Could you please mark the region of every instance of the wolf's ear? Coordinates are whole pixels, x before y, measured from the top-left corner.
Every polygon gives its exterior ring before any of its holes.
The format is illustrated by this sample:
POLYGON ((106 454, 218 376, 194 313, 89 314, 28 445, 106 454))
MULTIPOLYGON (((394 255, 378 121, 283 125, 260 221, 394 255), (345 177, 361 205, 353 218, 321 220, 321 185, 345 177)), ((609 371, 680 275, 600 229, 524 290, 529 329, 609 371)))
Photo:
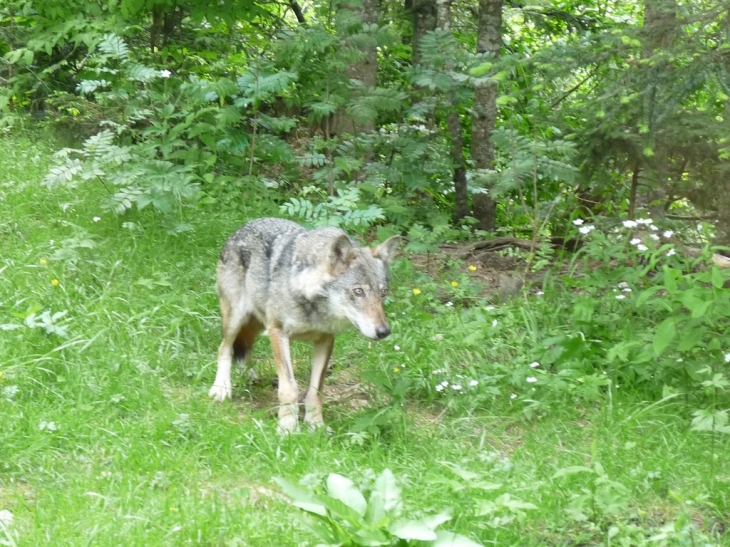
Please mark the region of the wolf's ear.
POLYGON ((397 235, 389 238, 375 248, 371 250, 373 257, 382 260, 387 267, 401 243, 403 238, 397 235))
POLYGON ((349 237, 343 233, 333 240, 328 251, 328 269, 330 274, 334 276, 338 276, 344 273, 349 267, 352 262, 355 258, 354 247, 349 237))

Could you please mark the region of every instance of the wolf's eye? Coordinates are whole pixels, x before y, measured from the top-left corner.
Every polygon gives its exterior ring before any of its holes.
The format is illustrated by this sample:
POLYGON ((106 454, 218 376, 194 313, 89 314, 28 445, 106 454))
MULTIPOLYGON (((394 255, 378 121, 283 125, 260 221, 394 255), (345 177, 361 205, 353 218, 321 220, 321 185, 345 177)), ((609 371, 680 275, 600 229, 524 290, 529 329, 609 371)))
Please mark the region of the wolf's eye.
POLYGON ((353 289, 353 293, 357 296, 359 297, 363 297, 365 294, 364 290, 362 288, 358 287, 353 289))

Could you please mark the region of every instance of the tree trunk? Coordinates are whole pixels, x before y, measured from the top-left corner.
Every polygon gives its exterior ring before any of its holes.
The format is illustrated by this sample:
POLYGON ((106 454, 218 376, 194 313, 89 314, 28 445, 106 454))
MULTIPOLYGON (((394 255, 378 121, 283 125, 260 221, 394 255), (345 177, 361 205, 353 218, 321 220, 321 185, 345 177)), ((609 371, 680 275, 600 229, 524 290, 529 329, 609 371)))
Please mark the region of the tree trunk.
MULTIPOLYGON (((496 82, 489 82, 476 87, 474 97, 474 112, 472 120, 472 130, 471 155, 476 169, 491 169, 494 161, 494 148, 491 138, 496 123, 498 86, 496 82)), ((479 0, 479 10, 477 42, 477 52, 481 54, 488 54, 493 58, 499 57, 502 44, 502 0, 479 0)), ((478 193, 473 196, 474 215, 478 222, 474 228, 489 231, 496 231, 496 201, 492 199, 487 188, 487 193, 478 193)))
MULTIPOLYGON (((447 127, 451 140, 450 156, 452 161, 454 190, 455 196, 454 225, 470 214, 468 196, 466 172, 466 166, 463 148, 462 123, 458 107, 453 98, 450 98, 446 119, 447 127)), ((444 31, 450 31, 451 15, 451 0, 437 0, 438 27, 444 31)), ((447 61, 445 68, 448 71, 453 69, 452 63, 447 61)))
MULTIPOLYGON (((648 126, 647 138, 651 144, 653 155, 648 156, 641 151, 637 151, 645 167, 642 179, 650 187, 646 195, 647 209, 654 220, 660 220, 666 212, 664 206, 670 182, 671 151, 667 142, 663 142, 657 124, 657 109, 661 110, 661 87, 651 79, 653 74, 659 75, 663 73, 668 62, 664 59, 657 59, 649 73, 649 90, 642 115, 644 123, 648 126)), ((644 23, 641 33, 643 47, 642 58, 648 59, 660 52, 671 47, 677 35, 676 3, 672 0, 644 0, 644 23)))
MULTIPOLYGON (((718 209, 717 221, 715 225, 716 235, 713 241, 713 245, 725 246, 730 247, 730 182, 727 178, 718 183, 717 209, 718 209)), ((730 251, 721 251, 725 256, 730 256, 730 251)))
POLYGON ((425 34, 436 29, 437 23, 437 7, 436 0, 406 0, 405 5, 406 9, 410 11, 412 15, 413 32, 412 51, 412 62, 413 66, 420 64, 421 55, 420 52, 420 44, 422 39, 425 34))
MULTIPOLYGON (((360 48, 364 54, 364 58, 360 61, 351 63, 348 68, 347 77, 351 80, 356 80, 362 83, 362 88, 354 90, 355 95, 376 86, 377 82, 377 50, 375 44, 360 48)), ((355 121, 344 109, 340 109, 334 114, 331 132, 335 134, 349 133, 354 134, 373 131, 375 120, 355 121)), ((340 10, 348 10, 354 12, 362 22, 363 26, 370 26, 378 23, 379 17, 379 5, 378 0, 361 0, 361 6, 357 7, 349 4, 341 4, 340 10)))

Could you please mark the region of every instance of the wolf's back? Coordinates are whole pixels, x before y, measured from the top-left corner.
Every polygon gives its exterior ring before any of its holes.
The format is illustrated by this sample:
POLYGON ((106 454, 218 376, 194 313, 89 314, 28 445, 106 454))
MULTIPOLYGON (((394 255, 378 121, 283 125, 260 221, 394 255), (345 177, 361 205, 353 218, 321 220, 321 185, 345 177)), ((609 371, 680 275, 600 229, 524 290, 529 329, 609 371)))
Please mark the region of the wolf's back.
POLYGON ((244 272, 252 266, 262 266, 267 265, 276 251, 286 246, 286 242, 291 240, 299 233, 305 231, 302 227, 293 222, 287 220, 274 218, 262 218, 250 222, 244 225, 228 238, 222 250, 220 257, 220 262, 227 267, 240 267, 244 272))

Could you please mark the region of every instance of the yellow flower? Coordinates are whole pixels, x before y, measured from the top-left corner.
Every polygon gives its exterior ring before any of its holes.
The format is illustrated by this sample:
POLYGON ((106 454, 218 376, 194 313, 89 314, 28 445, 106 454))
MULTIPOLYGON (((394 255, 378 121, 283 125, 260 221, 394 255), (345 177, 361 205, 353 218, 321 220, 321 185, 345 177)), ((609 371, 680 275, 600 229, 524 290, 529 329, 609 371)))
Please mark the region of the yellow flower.
POLYGON ((473 272, 477 270, 477 267, 474 265, 469 265, 468 267, 469 271, 473 272))
POLYGON ((51 284, 54 286, 59 286, 60 282, 58 281, 60 280, 55 279, 51 280, 51 284))
POLYGON ((412 291, 414 295, 420 295, 422 291, 418 288, 414 288, 412 291))
POLYGON ((459 285, 460 284, 456 281, 452 281, 451 284, 452 287, 458 287, 459 285))
POLYGON ((173 512, 178 510, 177 509, 176 507, 170 507, 170 509, 169 510, 173 512))
POLYGON ((39 260, 41 265, 45 265, 47 264, 47 260, 43 258, 39 260))
POLYGON ((398 367, 393 367, 393 372, 397 373, 400 372, 400 368, 398 367))

